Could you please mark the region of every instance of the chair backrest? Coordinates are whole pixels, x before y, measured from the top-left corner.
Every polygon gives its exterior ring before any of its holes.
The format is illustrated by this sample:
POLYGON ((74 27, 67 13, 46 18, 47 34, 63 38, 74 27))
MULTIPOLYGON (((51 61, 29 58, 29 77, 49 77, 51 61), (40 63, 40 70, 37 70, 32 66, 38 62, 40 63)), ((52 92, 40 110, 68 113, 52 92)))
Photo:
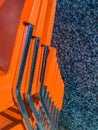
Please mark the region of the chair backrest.
POLYGON ((11 1, 7 0, 3 0, 1 1, 0 2, 0 68, 6 72, 7 72, 9 65, 13 49, 14 45, 14 42, 16 34, 19 21, 22 9, 24 2, 24 0, 9 0, 11 1))

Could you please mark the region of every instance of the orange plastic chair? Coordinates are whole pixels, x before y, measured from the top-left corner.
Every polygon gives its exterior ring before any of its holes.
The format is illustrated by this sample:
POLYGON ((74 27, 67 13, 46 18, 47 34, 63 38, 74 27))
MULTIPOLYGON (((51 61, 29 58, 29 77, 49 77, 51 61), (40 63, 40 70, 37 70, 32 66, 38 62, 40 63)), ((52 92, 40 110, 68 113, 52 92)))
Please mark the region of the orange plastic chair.
POLYGON ((55 109, 60 112, 62 105, 62 101, 64 89, 63 82, 61 82, 60 74, 58 74, 59 69, 57 65, 56 50, 52 47, 50 47, 51 41, 52 32, 54 20, 56 5, 56 0, 29 0, 31 1, 25 0, 13 0, 7 1, 9 0, 0 0, 0 16, 1 24, 0 22, 1 31, 0 36, 1 34, 0 41, 0 86, 4 86, 0 88, 0 129, 4 128, 13 130, 18 129, 27 129, 31 130, 36 128, 45 129, 55 129, 56 127, 53 121, 51 120, 56 119, 50 116, 51 112, 55 109), (46 101, 42 99, 45 92, 49 93, 48 98, 48 106, 46 101), (60 93, 60 97, 58 98, 59 88, 56 83, 57 83, 63 86, 60 93), (15 104, 18 108, 14 111, 10 111, 9 108, 13 108, 15 104), (14 122, 10 121, 9 117, 12 118, 16 118, 14 122), (1 126, 2 120, 8 122, 2 125, 1 126), (3 115, 1 114, 4 113, 8 115, 12 115, 12 117, 3 115), (53 109, 51 108, 51 104, 54 103, 53 109), (60 102, 58 105, 57 98, 60 102), (15 111, 19 111, 18 115, 15 111), (53 77, 55 79, 53 82, 53 77), (55 96, 53 95, 55 91, 55 96), (56 70, 56 75, 55 73, 56 70), (2 101, 3 98, 3 103, 2 101))
MULTIPOLYGON (((15 44, 13 44, 14 42, 17 29, 19 19, 23 4, 24 1, 22 0, 20 4, 19 1, 19 0, 17 2, 14 0, 11 0, 11 2, 10 4, 8 0, 6 0, 2 5, 0 8, 0 23, 1 29, 0 36, 0 86, 4 86, 2 87, 0 87, 0 111, 1 111, 12 105, 13 105, 13 99, 11 90, 13 83, 14 76, 15 72, 16 64, 17 64, 18 54, 20 46, 18 42, 18 41, 22 36, 23 32, 22 34, 21 27, 20 27, 18 32, 17 33, 18 36, 16 40, 15 46, 13 46, 15 44), (8 16, 7 18, 6 15, 9 11, 10 20, 8 16), (13 54, 14 56, 12 56, 13 47, 14 47, 14 54, 13 54), (16 2, 16 6, 14 8, 13 4, 15 4, 15 2, 16 2), (13 21, 12 23, 9 21, 13 21), (15 15, 17 15, 17 17, 16 17, 15 15), (15 56, 15 58, 11 58, 14 57, 15 56), (17 10, 18 7, 18 12, 17 10), (2 101, 3 98, 3 103, 2 101), (14 16, 12 15, 14 14, 14 16), (15 16, 15 18, 13 17, 15 16), (17 49, 17 53, 16 51, 17 49), (8 44, 9 43, 11 44, 8 44)), ((23 26, 22 29, 23 30, 24 30, 23 26)))

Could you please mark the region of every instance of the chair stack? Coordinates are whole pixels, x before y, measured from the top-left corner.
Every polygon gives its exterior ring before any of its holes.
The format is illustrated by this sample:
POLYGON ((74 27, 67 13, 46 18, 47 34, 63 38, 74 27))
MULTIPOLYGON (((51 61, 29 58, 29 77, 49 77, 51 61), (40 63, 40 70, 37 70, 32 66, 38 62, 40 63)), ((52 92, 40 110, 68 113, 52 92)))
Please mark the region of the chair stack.
POLYGON ((56 130, 58 126, 58 121, 59 113, 62 107, 63 98, 64 92, 64 85, 63 81, 61 77, 60 70, 58 65, 56 53, 56 49, 51 46, 51 40, 54 20, 56 7, 56 0, 4 0, 0 0, 0 22, 1 20, 0 26, 1 30, 0 35, 2 36, 0 39, 0 130, 30 130, 34 129, 35 130, 56 130))

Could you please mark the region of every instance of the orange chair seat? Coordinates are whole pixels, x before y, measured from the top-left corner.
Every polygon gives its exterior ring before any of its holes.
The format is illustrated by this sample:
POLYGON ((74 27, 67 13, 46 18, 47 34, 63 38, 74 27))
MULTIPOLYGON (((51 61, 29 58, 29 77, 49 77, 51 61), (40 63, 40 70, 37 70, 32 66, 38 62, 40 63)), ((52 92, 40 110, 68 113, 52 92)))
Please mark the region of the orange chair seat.
POLYGON ((15 38, 18 25, 22 9, 24 1, 24 0, 19 1, 21 0, 19 0, 15 1, 17 0, 10 0, 10 3, 9 0, 5 0, 5 1, 0 8, 0 67, 1 67, 5 70, 3 71, 7 71, 8 69, 9 64, 11 57, 14 44, 14 42, 15 38))

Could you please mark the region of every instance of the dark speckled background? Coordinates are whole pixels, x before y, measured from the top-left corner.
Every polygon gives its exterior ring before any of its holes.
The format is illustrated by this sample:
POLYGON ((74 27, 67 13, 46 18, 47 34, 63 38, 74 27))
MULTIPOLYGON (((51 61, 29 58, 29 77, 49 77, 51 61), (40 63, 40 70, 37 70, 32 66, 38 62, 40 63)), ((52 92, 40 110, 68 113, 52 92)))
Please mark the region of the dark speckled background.
POLYGON ((57 48, 57 52, 58 60, 61 71, 61 73, 65 83, 65 94, 64 99, 63 108, 60 115, 59 122, 62 126, 63 124, 67 129, 72 130, 98 130, 98 0, 58 0, 57 5, 57 9, 55 23, 53 36, 52 45, 56 47, 57 48))

